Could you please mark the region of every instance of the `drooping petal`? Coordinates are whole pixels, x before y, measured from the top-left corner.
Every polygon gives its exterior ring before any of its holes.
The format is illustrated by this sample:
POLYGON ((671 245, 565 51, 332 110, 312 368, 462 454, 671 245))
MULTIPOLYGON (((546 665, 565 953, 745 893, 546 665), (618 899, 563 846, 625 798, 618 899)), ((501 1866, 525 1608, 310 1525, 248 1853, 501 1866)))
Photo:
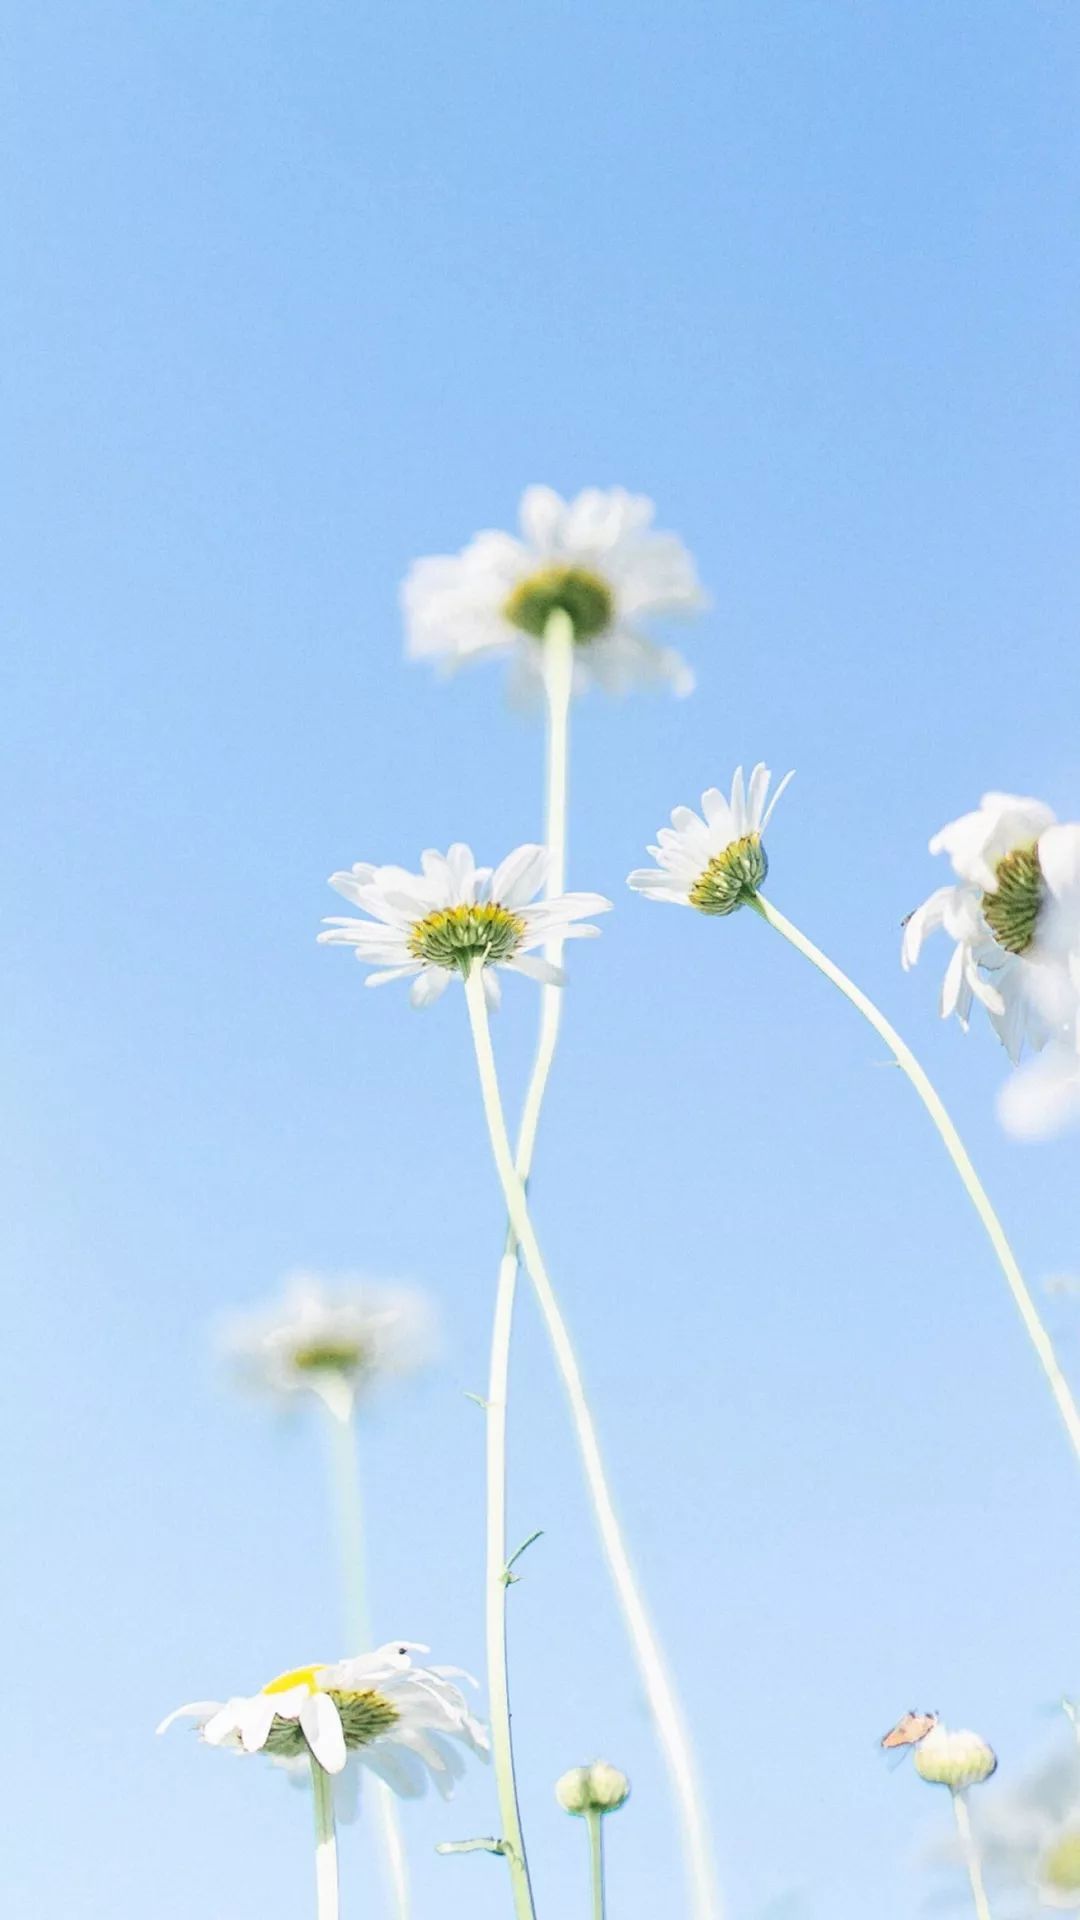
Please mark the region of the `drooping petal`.
POLYGON ((301 1728, 314 1756, 327 1773, 334 1774, 340 1773, 346 1764, 347 1752, 341 1719, 337 1707, 328 1694, 322 1692, 308 1693, 300 1708, 299 1719, 301 1728))
POLYGON ((426 967, 417 977, 410 992, 411 1004, 417 1008, 429 1007, 443 995, 452 977, 450 971, 437 967, 426 967))

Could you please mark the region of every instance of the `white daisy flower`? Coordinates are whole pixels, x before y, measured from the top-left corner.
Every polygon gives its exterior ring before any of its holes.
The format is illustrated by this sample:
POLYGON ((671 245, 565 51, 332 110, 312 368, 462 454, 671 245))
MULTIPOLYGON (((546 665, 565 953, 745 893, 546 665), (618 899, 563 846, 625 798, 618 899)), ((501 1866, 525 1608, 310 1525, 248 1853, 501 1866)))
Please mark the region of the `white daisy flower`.
POLYGON ((1035 799, 989 792, 978 809, 945 826, 930 842, 930 851, 950 856, 957 882, 936 890, 905 922, 901 960, 906 969, 915 965, 928 934, 942 927, 955 944, 942 988, 941 1017, 955 1013, 966 1030, 974 1000, 981 1002, 1014 1063, 1020 1059, 1025 1043, 1037 1051, 1056 1033, 1067 1048, 1074 1038, 1080 995, 1080 825, 1059 825, 1050 809, 1035 799))
POLYGON ((981 1821, 980 1838, 986 1863, 997 1881, 1036 1900, 1041 1908, 1077 1911, 1080 1907, 1080 1768, 1075 1754, 1061 1753, 1041 1765, 1010 1790, 989 1803, 981 1821))
POLYGON ((422 1795, 430 1777, 445 1798, 465 1769, 456 1741, 484 1758, 488 1750, 487 1732, 471 1712, 454 1678, 467 1676, 458 1668, 414 1666, 410 1653, 427 1649, 411 1643, 395 1642, 359 1657, 324 1666, 314 1665, 290 1670, 269 1683, 256 1696, 236 1696, 225 1702, 195 1702, 175 1710, 157 1728, 161 1734, 179 1718, 192 1718, 204 1743, 248 1754, 263 1752, 284 1764, 314 1758, 327 1773, 340 1776, 352 1756, 405 1798, 422 1795))
POLYGON ((369 987, 411 976, 411 998, 416 1007, 435 1002, 456 974, 463 978, 475 964, 481 966, 489 1005, 498 1005, 500 995, 493 969, 501 966, 546 984, 563 985, 564 971, 532 950, 552 941, 595 936, 599 929, 579 923, 584 916, 608 911, 612 903, 596 893, 568 893, 535 903, 548 871, 548 854, 540 845, 521 845, 495 868, 476 868, 471 849, 459 842, 445 854, 424 851, 419 875, 397 867, 359 863, 330 877, 330 884, 365 911, 369 919, 331 918, 319 939, 322 943, 354 946, 358 960, 379 969, 366 979, 369 987))
POLYGON ((220 1347, 242 1383, 286 1401, 307 1390, 351 1405, 385 1379, 407 1375, 427 1364, 434 1348, 434 1314, 427 1297, 418 1290, 345 1277, 331 1286, 317 1275, 304 1273, 291 1276, 279 1301, 258 1312, 234 1316, 220 1330, 220 1347))
POLYGON ((521 539, 500 531, 481 532, 458 555, 428 557, 415 562, 401 590, 409 657, 435 660, 452 669, 470 660, 508 652, 527 683, 540 677, 545 626, 552 613, 564 611, 571 620, 575 643, 575 685, 579 690, 591 681, 616 694, 641 684, 667 682, 679 696, 693 689, 693 673, 675 650, 653 644, 640 629, 651 616, 694 612, 705 604, 691 556, 678 537, 652 530, 653 502, 620 489, 587 489, 569 502, 544 485, 526 489, 520 505, 521 539))
POLYGON ((769 864, 761 839, 777 802, 794 774, 790 771, 781 781, 767 807, 766 801, 771 775, 764 763, 756 764, 746 785, 741 766, 735 771, 729 800, 715 787, 702 794, 702 818, 686 806, 675 807, 671 815, 672 826, 658 831, 657 844, 648 848, 658 867, 636 870, 628 876, 628 886, 647 897, 692 907, 708 915, 728 915, 749 902, 765 880, 769 864))

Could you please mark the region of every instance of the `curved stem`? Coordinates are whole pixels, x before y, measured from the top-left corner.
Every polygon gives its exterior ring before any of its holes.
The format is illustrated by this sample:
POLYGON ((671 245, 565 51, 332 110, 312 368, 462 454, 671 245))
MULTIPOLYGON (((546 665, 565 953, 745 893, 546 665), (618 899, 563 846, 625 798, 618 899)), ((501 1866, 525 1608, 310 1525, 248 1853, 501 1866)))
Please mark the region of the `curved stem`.
POLYGON ((592 1920, 605 1920, 605 1906, 603 1817, 598 1809, 591 1808, 586 1815, 589 1837, 590 1861, 590 1880, 592 1907, 592 1920))
POLYGON ((981 1860, 972 1830, 966 1792, 956 1790, 952 1795, 953 1807, 960 1844, 969 1878, 977 1920, 992 1920, 982 1875, 981 1860))
POLYGON ((688 1859, 694 1920, 716 1920, 719 1910, 688 1729, 630 1560, 612 1498, 595 1427, 573 1345, 546 1268, 529 1213, 524 1186, 516 1170, 505 1121, 490 1034, 481 968, 475 966, 464 982, 485 1113, 494 1158, 508 1212, 545 1321, 567 1396, 600 1535, 678 1801, 688 1859))
MULTIPOLYGON (((372 1641, 365 1566, 363 1509, 352 1392, 341 1382, 341 1392, 322 1395, 328 1416, 332 1479, 334 1486, 348 1632, 353 1652, 369 1650, 372 1641)), ((395 1795, 385 1782, 372 1776, 366 1787, 374 1803, 387 1888, 397 1920, 409 1920, 411 1907, 408 1866, 395 1795)))
POLYGON ((316 1840, 315 1855, 317 1920, 339 1920, 339 1886, 332 1778, 312 1756, 311 1764, 316 1840))
POLYGON ((1080 1413, 1002 1226, 956 1128, 933 1084, 908 1046, 872 1001, 818 948, 762 895, 750 896, 748 903, 826 976, 861 1013, 884 1040, 927 1109, 992 1244, 1018 1310, 1051 1389, 1078 1460, 1080 1456, 1080 1413))

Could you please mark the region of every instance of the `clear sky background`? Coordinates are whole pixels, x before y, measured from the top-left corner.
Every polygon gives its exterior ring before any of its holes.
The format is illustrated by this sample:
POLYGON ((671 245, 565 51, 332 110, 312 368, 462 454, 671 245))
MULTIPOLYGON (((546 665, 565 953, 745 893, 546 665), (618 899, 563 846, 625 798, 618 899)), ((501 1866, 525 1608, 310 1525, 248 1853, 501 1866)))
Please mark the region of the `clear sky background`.
MULTIPOLYGON (((378 1408, 364 1437, 379 1633, 430 1641, 438 1657, 482 1669, 482 1386, 501 1223, 459 996, 422 1015, 314 941, 332 868, 468 838, 486 861, 541 833, 541 729, 507 710, 498 667, 445 684, 403 661, 396 589, 410 560, 511 520, 525 483, 629 485, 690 543, 715 604, 681 640, 700 677, 692 700, 590 698, 575 709, 571 882, 617 899, 600 942, 577 949, 538 1166, 535 1209, 590 1378, 626 1521, 696 1729, 732 1920, 905 1920, 963 1886, 923 1866, 949 1805, 874 1751, 882 1730, 913 1705, 983 1731, 1002 1755, 984 1809, 1054 1737, 1053 1702, 1080 1683, 1080 1486, 1075 1465, 991 1254, 924 1113, 856 1014, 752 915, 713 923, 629 897, 622 882, 669 809, 758 757, 799 771, 771 830, 772 896, 883 1002, 941 1083, 1080 1381, 1080 1299, 1042 1290, 1080 1265, 1076 1136, 1042 1148, 1009 1144, 992 1116, 1005 1061, 985 1024, 966 1037, 935 1019, 943 946, 902 977, 898 923, 940 879, 926 839, 991 785, 1041 794, 1066 818, 1080 815, 1076 462, 1080 24, 1073 0, 720 0, 707 4, 347 4, 345 0, 64 0, 5 9, 6 403, 2 844, 4 1367, 7 1920, 261 1920, 311 1904, 308 1810, 275 1774, 152 1732, 179 1701, 252 1689, 285 1665, 344 1652, 318 1432, 233 1401, 213 1374, 208 1326, 300 1266, 411 1278, 436 1293, 445 1330, 442 1367, 378 1408)), ((634 1800, 610 1827, 612 1920, 682 1912, 670 1803, 595 1546, 542 1329, 525 1300, 514 1360, 512 1534, 545 1528, 510 1599, 521 1776, 543 1917, 584 1913, 583 1836, 551 1799, 559 1771, 601 1752, 633 1775, 634 1800)), ((495 1920, 508 1901, 497 1860, 436 1858, 433 1843, 494 1828, 491 1776, 477 1769, 455 1803, 406 1808, 420 1920, 495 1920)), ((537 994, 510 978, 496 1041, 515 1098, 530 1059, 537 994)), ((380 1914, 368 1835, 343 1840, 346 1920, 380 1914)))

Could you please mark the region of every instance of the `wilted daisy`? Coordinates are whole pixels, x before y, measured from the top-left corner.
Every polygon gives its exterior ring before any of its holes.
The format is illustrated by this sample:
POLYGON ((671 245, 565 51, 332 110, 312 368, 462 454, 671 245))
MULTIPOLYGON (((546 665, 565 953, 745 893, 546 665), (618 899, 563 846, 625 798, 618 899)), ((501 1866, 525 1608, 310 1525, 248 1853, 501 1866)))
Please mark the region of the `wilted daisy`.
POLYGON ((767 876, 768 862, 762 838, 774 808, 793 775, 789 771, 766 806, 771 773, 760 761, 745 784, 742 767, 735 771, 729 800, 715 787, 702 794, 702 817, 683 805, 673 809, 670 828, 659 829, 656 844, 648 848, 658 867, 636 870, 628 876, 628 886, 650 898, 690 906, 708 915, 728 915, 751 900, 767 876))
POLYGON ((587 489, 569 502, 544 485, 526 489, 520 507, 521 538, 499 531, 480 532, 459 555, 428 557, 415 562, 401 590, 409 656, 430 658, 452 669, 470 660, 507 652, 525 679, 536 679, 542 668, 541 645, 549 617, 560 611, 570 617, 575 645, 575 683, 579 688, 592 680, 613 693, 647 683, 666 682, 680 695, 693 687, 692 671, 673 649, 654 644, 641 628, 651 617, 694 612, 705 603, 691 556, 678 537, 653 530, 654 503, 620 489, 587 489))
POLYGON ((258 1312, 235 1316, 221 1329, 221 1348, 244 1384, 286 1400, 305 1390, 338 1396, 343 1389, 350 1401, 367 1392, 382 1380, 403 1376, 422 1367, 433 1354, 433 1312, 426 1296, 416 1289, 344 1277, 331 1285, 318 1275, 303 1273, 290 1278, 279 1301, 258 1312))
POLYGON ((252 1696, 236 1696, 225 1702, 195 1702, 179 1708, 159 1725, 159 1734, 180 1718, 193 1719, 203 1743, 247 1754, 262 1752, 283 1763, 312 1758, 327 1774, 340 1775, 351 1755, 405 1798, 424 1793, 429 1777, 446 1798, 465 1767, 454 1741, 485 1757, 488 1737, 453 1680, 463 1674, 459 1668, 414 1666, 410 1654, 427 1650, 412 1643, 393 1642, 369 1654, 328 1665, 311 1665, 284 1672, 252 1696))
POLYGON ((955 943, 940 998, 943 1018, 955 1013, 966 1029, 974 999, 980 1001, 1014 1062, 1020 1059, 1025 1043, 1037 1049, 1057 1033, 1067 1049, 1080 997, 1080 825, 1059 825, 1050 809, 1035 799, 989 792, 978 809, 945 826, 930 842, 930 852, 949 855, 957 881, 936 890, 910 917, 905 926, 901 958, 906 969, 915 964, 927 935, 941 927, 955 943))
POLYGON ((370 916, 364 920, 343 917, 328 920, 320 942, 353 946, 360 961, 378 969, 366 979, 369 987, 408 977, 414 979, 410 997, 415 1006, 429 1005, 441 995, 454 976, 463 977, 479 965, 489 1005, 497 1005, 500 995, 493 969, 503 967, 547 984, 561 985, 565 977, 561 969, 532 951, 551 941, 595 936, 596 927, 579 924, 586 916, 609 910, 611 902, 595 893, 568 893, 536 903, 535 899, 547 876, 548 854, 540 845, 522 845, 493 869, 476 867, 470 847, 457 843, 446 854, 424 851, 419 875, 398 867, 359 863, 330 877, 330 885, 370 916))

